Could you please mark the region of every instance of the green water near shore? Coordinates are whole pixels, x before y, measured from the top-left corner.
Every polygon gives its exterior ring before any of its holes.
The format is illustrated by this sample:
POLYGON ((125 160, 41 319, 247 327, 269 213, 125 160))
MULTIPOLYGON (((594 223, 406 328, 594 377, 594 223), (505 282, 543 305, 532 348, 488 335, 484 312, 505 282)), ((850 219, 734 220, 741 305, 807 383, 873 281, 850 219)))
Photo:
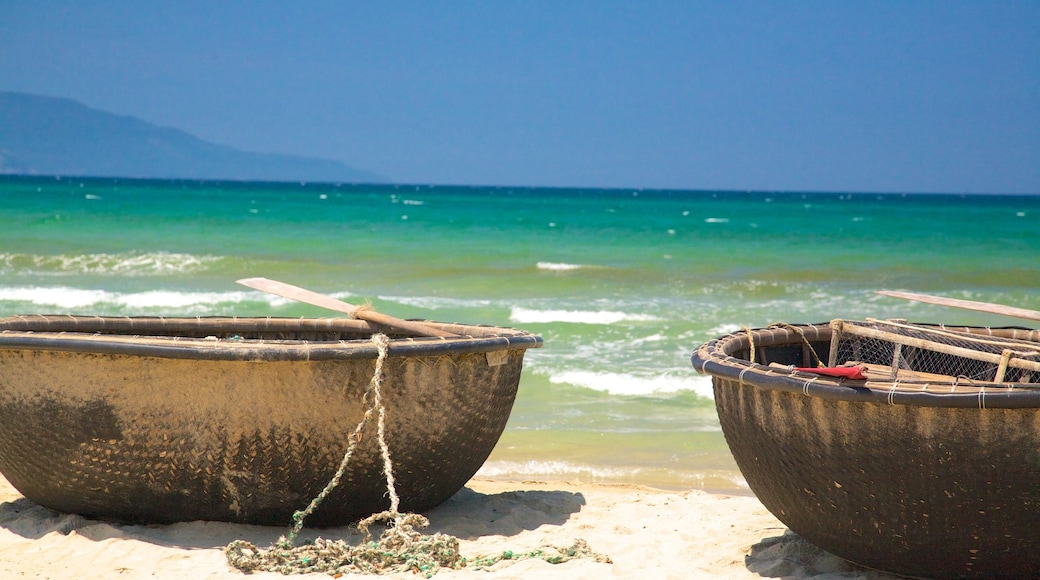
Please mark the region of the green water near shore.
POLYGON ((746 492, 715 416, 709 378, 695 373, 688 356, 700 343, 725 333, 775 322, 818 322, 837 318, 894 317, 953 324, 1008 325, 1019 321, 884 298, 875 290, 902 289, 1040 309, 1040 196, 989 196, 604 190, 208 182, 6 177, 0 177, 0 314, 51 313, 130 315, 328 316, 326 312, 241 288, 233 280, 254 275, 277 279, 356 302, 370 301, 377 309, 402 317, 519 327, 543 335, 545 348, 528 351, 518 397, 505 434, 481 473, 484 477, 637 483, 662 487, 746 492))

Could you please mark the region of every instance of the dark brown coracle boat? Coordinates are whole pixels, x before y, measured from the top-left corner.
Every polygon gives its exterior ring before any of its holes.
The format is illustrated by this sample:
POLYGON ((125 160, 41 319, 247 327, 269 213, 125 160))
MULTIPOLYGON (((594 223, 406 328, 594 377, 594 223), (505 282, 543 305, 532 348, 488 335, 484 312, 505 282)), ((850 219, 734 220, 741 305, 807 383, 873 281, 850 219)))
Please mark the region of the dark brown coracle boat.
POLYGON ((696 370, 712 375, 716 405, 726 440, 748 484, 764 505, 794 532, 831 553, 863 566, 914 577, 943 578, 1040 577, 1040 336, 1040 331, 1020 329, 957 328, 876 321, 835 321, 830 324, 782 325, 734 333, 703 344, 691 357, 696 370))
MULTIPOLYGON (((135 522, 207 520, 284 525, 330 482, 367 407, 363 397, 372 379, 378 350, 371 336, 387 328, 352 319, 75 317, 34 315, 0 318, 0 472, 28 499, 58 511, 135 522)), ((392 330, 382 373, 382 398, 386 412, 386 434, 402 509, 420 512, 447 499, 467 482, 490 454, 506 424, 516 393, 525 349, 542 346, 541 337, 515 329, 427 322, 427 326, 457 337, 421 337, 392 330)), ((342 481, 308 520, 309 525, 346 524, 388 507, 383 461, 371 429, 358 444, 342 481)))

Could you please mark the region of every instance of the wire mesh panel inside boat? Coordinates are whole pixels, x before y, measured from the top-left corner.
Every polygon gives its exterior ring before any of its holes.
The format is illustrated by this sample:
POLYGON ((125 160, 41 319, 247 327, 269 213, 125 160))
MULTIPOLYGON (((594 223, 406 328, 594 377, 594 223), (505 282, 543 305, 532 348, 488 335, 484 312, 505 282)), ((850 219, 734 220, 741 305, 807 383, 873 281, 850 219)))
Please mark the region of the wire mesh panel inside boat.
POLYGON ((939 326, 927 326, 869 319, 865 321, 836 320, 830 323, 833 331, 828 360, 828 366, 864 366, 870 379, 922 384, 943 383, 946 390, 955 389, 961 384, 968 386, 984 383, 1040 384, 1040 345, 1034 342, 971 333, 939 326))

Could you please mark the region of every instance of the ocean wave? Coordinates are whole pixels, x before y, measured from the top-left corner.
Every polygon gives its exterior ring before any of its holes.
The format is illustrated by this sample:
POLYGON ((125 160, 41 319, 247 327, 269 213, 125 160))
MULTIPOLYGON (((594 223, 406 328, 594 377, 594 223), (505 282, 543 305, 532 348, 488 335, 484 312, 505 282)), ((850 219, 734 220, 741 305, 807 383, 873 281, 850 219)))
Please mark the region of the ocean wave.
POLYGON ((656 393, 668 393, 686 390, 692 391, 701 397, 712 399, 713 393, 711 377, 690 374, 674 375, 666 373, 651 377, 644 377, 621 373, 601 371, 587 371, 576 370, 551 373, 549 377, 550 382, 558 384, 563 383, 606 392, 615 395, 648 395, 656 393))
POLYGON ((631 340, 628 344, 631 345, 640 345, 650 343, 658 343, 663 342, 669 340, 669 339, 666 335, 659 333, 648 336, 635 338, 631 340))
MULTIPOLYGON (((412 297, 392 296, 380 296, 379 299, 407 306, 432 310, 448 308, 456 309, 460 308, 481 307, 491 306, 494 301, 487 299, 464 299, 434 296, 416 296, 412 297)), ((337 294, 333 296, 341 298, 345 298, 337 294)))
POLYGON ((545 262, 540 261, 536 263, 536 267, 540 270, 557 271, 570 271, 588 267, 580 264, 545 262))
POLYGON ((0 303, 24 304, 37 309, 43 308, 67 311, 89 308, 104 310, 115 308, 120 310, 147 311, 158 309, 180 309, 192 307, 208 311, 219 305, 231 305, 246 301, 265 301, 274 306, 291 302, 277 297, 269 297, 245 291, 224 292, 174 291, 149 291, 126 293, 58 286, 60 287, 16 287, 0 288, 0 303))
POLYGON ((516 461, 492 459, 484 463, 475 475, 483 478, 504 480, 535 479, 566 481, 641 483, 664 489, 680 489, 701 488, 731 490, 737 492, 749 490, 749 486, 739 471, 699 468, 692 466, 686 469, 677 469, 673 466, 663 467, 659 465, 627 465, 622 467, 560 460, 538 460, 516 461))
POLYGON ((578 464, 560 460, 496 461, 492 460, 484 463, 476 475, 490 478, 507 477, 522 473, 526 477, 542 477, 558 479, 565 479, 573 477, 582 477, 596 479, 613 479, 630 477, 638 473, 641 469, 632 467, 618 468, 599 465, 578 464))
MULTIPOLYGON (((167 308, 181 308, 203 306, 215 304, 231 304, 258 299, 250 292, 191 292, 169 291, 146 291, 142 292, 119 295, 114 302, 127 308, 138 309, 167 308)), ((279 302, 289 303, 289 300, 279 299, 269 301, 273 304, 279 302)))
POLYGON ((405 205, 420 206, 424 205, 426 203, 424 201, 420 200, 405 198, 399 198, 396 194, 390 195, 391 203, 400 203, 405 205))
POLYGON ((594 324, 602 325, 613 324, 624 321, 633 321, 638 322, 657 321, 661 319, 651 315, 602 310, 598 311, 574 310, 552 310, 532 309, 520 307, 513 307, 510 316, 511 321, 522 324, 562 322, 567 323, 594 324))
POLYGON ((708 334, 714 337, 735 333, 743 328, 743 325, 728 323, 723 323, 709 330, 708 334))
POLYGON ((10 302, 31 304, 35 306, 54 307, 61 309, 73 309, 91 306, 112 301, 113 293, 100 290, 91 290, 63 287, 18 287, 16 288, 0 288, 0 302, 10 302))
POLYGON ((0 272, 55 276, 79 274, 117 274, 123 276, 157 276, 187 274, 192 274, 207 270, 222 260, 222 256, 161 252, 131 253, 112 253, 43 255, 12 253, 0 253, 0 272))

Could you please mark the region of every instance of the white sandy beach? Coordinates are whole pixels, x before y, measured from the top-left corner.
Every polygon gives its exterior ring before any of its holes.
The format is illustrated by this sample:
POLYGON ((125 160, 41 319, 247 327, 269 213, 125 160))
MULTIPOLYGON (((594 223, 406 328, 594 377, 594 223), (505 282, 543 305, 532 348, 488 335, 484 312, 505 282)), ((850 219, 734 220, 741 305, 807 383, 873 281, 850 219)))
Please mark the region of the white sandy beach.
MULTIPOLYGON (((643 580, 673 578, 774 578, 885 579, 889 576, 853 566, 795 537, 754 498, 714 495, 699 491, 673 492, 626 485, 573 484, 562 482, 503 482, 473 480, 449 501, 427 512, 430 533, 441 532, 459 537, 462 555, 468 558, 505 552, 529 552, 544 544, 566 546, 581 538, 596 552, 610 558, 611 564, 582 558, 554 565, 538 559, 501 562, 489 569, 442 570, 434 578, 568 578, 639 578, 643 580)), ((285 578, 274 572, 244 574, 228 565, 222 549, 233 540, 244 540, 266 548, 289 528, 202 522, 142 526, 113 524, 50 511, 25 499, 5 479, 0 481, 0 578, 177 579, 285 578)), ((305 531, 303 537, 358 541, 359 536, 347 527, 305 531)), ((416 578, 414 573, 399 573, 387 577, 416 578)), ((329 578, 327 574, 309 574, 310 578, 329 578)))

